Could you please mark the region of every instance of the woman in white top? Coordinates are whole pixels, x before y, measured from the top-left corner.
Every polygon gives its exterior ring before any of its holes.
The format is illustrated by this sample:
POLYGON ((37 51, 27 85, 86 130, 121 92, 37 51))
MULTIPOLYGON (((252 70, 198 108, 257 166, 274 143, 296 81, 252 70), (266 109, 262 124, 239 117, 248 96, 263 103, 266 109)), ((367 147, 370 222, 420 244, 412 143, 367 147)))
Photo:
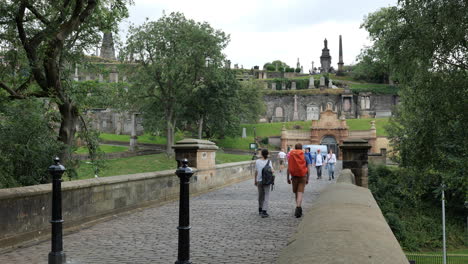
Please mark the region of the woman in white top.
POLYGON ((270 189, 271 185, 262 185, 262 170, 268 163, 271 168, 273 173, 274 173, 273 167, 270 160, 267 159, 269 153, 267 149, 262 149, 261 154, 261 158, 256 160, 255 166, 256 166, 254 181, 255 186, 257 186, 258 190, 259 215, 263 218, 270 216, 267 214, 269 198, 270 189))
POLYGON ((328 170, 329 180, 330 180, 334 179, 334 169, 336 161, 336 156, 333 152, 331 148, 329 151, 329 152, 326 157, 326 166, 328 170))

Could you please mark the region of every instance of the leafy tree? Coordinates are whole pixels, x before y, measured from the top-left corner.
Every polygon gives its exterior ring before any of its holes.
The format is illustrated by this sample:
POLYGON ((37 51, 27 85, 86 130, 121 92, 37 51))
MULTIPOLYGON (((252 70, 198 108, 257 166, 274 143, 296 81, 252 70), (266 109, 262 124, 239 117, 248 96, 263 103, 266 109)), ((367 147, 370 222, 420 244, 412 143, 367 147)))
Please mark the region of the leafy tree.
POLYGON ((266 108, 262 93, 263 87, 262 82, 253 80, 248 81, 241 82, 239 94, 239 101, 240 109, 238 114, 242 122, 249 123, 256 123, 261 115, 265 113, 266 108))
POLYGON ((353 79, 376 83, 388 83, 390 69, 388 64, 385 60, 387 54, 380 52, 380 50, 374 47, 370 47, 361 51, 361 53, 358 57, 358 62, 353 68, 351 75, 353 79))
POLYGON ((277 68, 278 70, 279 71, 286 71, 287 68, 290 68, 286 63, 279 60, 276 60, 270 63, 270 62, 265 63, 263 68, 268 70, 271 71, 275 71, 277 68))
POLYGON ((4 63, 0 65, 0 87, 9 94, 10 99, 23 99, 33 97, 39 97, 48 98, 57 105, 61 115, 58 140, 69 146, 73 145, 76 129, 79 119, 79 108, 70 93, 70 76, 72 65, 82 60, 84 52, 97 46, 101 39, 99 32, 116 30, 117 22, 127 16, 126 0, 78 0, 36 1, 24 0, 14 1, 9 0, 0 2, 0 37, 1 45, 7 48, 4 54, 4 63))
POLYGON ((53 156, 60 152, 63 148, 63 143, 56 141, 56 136, 55 127, 51 125, 60 118, 56 114, 57 112, 52 110, 52 106, 44 100, 32 99, 9 101, 4 98, 0 102, 0 188, 7 188, 44 183, 49 182, 49 176, 47 169, 51 164, 53 156))
POLYGON ((145 119, 152 118, 147 114, 157 112, 162 113, 155 116, 156 123, 164 123, 167 133, 167 152, 171 155, 174 141, 174 133, 178 121, 183 120, 189 104, 190 95, 202 85, 201 79, 204 75, 207 62, 220 66, 224 58, 222 51, 226 46, 230 38, 224 32, 214 29, 207 23, 200 23, 186 18, 180 13, 172 13, 169 15, 165 15, 156 22, 148 21, 142 25, 130 27, 126 46, 122 53, 122 58, 134 56, 138 63, 135 74, 132 78, 133 88, 138 95, 140 104, 145 111, 145 119))
POLYGON ((448 209, 462 213, 464 201, 468 198, 467 193, 468 184, 466 170, 468 163, 468 144, 466 130, 468 115, 466 108, 468 101, 468 49, 466 33, 468 22, 467 1, 441 0, 434 1, 426 0, 408 0, 399 2, 397 7, 384 8, 368 16, 363 25, 369 32, 375 47, 386 51, 386 60, 401 85, 401 103, 398 108, 397 116, 393 120, 389 132, 401 166, 413 171, 412 175, 413 185, 412 192, 416 199, 435 199, 433 192, 444 182, 447 186, 448 209))

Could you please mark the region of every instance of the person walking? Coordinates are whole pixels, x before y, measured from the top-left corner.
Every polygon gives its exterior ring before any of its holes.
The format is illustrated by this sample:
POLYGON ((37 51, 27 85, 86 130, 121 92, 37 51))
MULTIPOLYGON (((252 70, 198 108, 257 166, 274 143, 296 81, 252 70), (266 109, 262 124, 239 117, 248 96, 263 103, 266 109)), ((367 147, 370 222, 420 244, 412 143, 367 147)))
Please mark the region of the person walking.
POLYGON ((284 168, 286 155, 287 155, 284 151, 284 149, 280 149, 282 150, 278 153, 279 163, 280 166, 279 169, 280 174, 284 168))
POLYGON ((328 171, 329 179, 330 180, 334 179, 334 171, 336 160, 336 156, 333 152, 331 148, 329 151, 329 152, 326 157, 326 167, 328 171))
POLYGON ((305 148, 305 153, 304 153, 305 155, 306 163, 308 171, 309 177, 312 172, 311 167, 313 163, 313 159, 314 160, 311 152, 309 151, 312 149, 308 148, 305 148))
POLYGON ((287 180, 288 184, 292 184, 293 192, 295 195, 296 206, 295 213, 296 218, 300 218, 302 215, 302 204, 303 194, 305 189, 305 185, 308 184, 309 178, 304 152, 302 149, 302 144, 297 143, 294 150, 291 150, 288 160, 287 180), (290 180, 290 175, 292 176, 290 180))
POLYGON ((322 172, 323 158, 320 152, 320 149, 317 149, 317 153, 315 159, 315 166, 317 173, 317 179, 321 179, 322 177, 322 172))
POLYGON ((258 195, 259 213, 262 218, 268 217, 269 216, 267 212, 268 208, 270 190, 271 184, 265 185, 262 182, 262 172, 266 165, 270 166, 273 173, 274 171, 271 162, 268 158, 269 153, 267 149, 262 149, 261 154, 261 158, 257 159, 255 164, 256 168, 254 178, 254 183, 258 190, 258 195))

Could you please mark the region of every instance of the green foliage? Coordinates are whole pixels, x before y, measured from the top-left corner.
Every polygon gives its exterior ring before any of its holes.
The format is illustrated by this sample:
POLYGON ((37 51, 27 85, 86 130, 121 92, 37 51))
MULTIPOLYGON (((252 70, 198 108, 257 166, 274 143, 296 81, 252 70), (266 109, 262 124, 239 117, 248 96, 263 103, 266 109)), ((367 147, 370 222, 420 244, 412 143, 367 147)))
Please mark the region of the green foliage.
POLYGON ((276 60, 270 63, 269 62, 265 63, 263 68, 268 70, 269 71, 276 71, 277 68, 278 70, 283 72, 290 68, 286 63, 279 60, 276 60))
POLYGON ((410 176, 414 182, 413 190, 417 192, 421 200, 430 195, 435 188, 443 183, 447 186, 447 200, 451 201, 447 209, 451 214, 463 215, 464 203, 468 197, 468 183, 466 174, 468 146, 466 131, 468 116, 466 109, 468 98, 468 47, 466 43, 466 32, 459 27, 468 24, 467 2, 446 0, 433 1, 419 0, 400 1, 398 6, 386 8, 369 15, 363 25, 369 32, 376 48, 385 53, 378 55, 389 64, 400 84, 400 99, 401 103, 388 131, 401 166, 413 172, 410 176))
POLYGON ((357 59, 358 63, 354 66, 351 75, 354 80, 358 80, 375 83, 388 83, 390 69, 388 63, 385 61, 384 56, 377 47, 363 49, 357 59))
POLYGON ((1 101, 0 104, 0 188, 7 188, 38 184, 49 182, 50 176, 47 169, 53 162, 53 157, 62 152, 63 145, 56 140, 56 133, 51 125, 57 117, 55 112, 45 107, 45 102, 31 99, 11 102, 1 101))
POLYGON ((294 68, 292 68, 288 67, 288 69, 287 67, 285 71, 288 72, 294 72, 294 68))
POLYGON ((117 31, 117 23, 129 15, 126 6, 127 0, 113 0, 93 1, 75 0, 69 1, 61 0, 59 1, 1 1, 0 6, 0 45, 7 48, 1 51, 4 62, 0 64, 0 88, 8 92, 11 99, 21 99, 35 97, 49 98, 51 102, 57 104, 61 117, 61 125, 59 129, 59 140, 71 147, 75 138, 76 127, 80 110, 71 94, 70 79, 75 65, 83 60, 85 52, 95 48, 101 41, 101 32, 117 31))
POLYGON ((240 107, 238 109, 236 114, 240 116, 240 121, 249 123, 258 121, 258 117, 265 112, 266 107, 263 98, 263 87, 261 82, 257 81, 245 81, 241 83, 239 93, 239 97, 238 102, 240 107))
POLYGON ((371 92, 374 94, 386 94, 397 95, 399 90, 400 90, 397 86, 382 84, 378 84, 358 83, 350 83, 349 86, 350 90, 354 93, 357 94, 361 92, 371 92))
MULTIPOLYGON (((402 168, 391 168, 383 166, 369 166, 369 188, 372 192, 388 223, 400 244, 405 250, 414 251, 441 248, 442 244, 441 238, 442 234, 441 226, 442 226, 440 202, 440 190, 438 190, 438 183, 425 174, 423 177, 418 176, 421 172, 402 168)), ((463 216, 457 214, 452 211, 448 210, 446 218, 447 238, 448 246, 454 248, 460 247, 463 243, 463 216)), ((452 207, 457 200, 447 199, 447 208, 452 207)))
POLYGON ((301 68, 296 68, 295 71, 296 73, 300 73, 301 72, 301 68))
MULTIPOLYGON (((196 107, 189 103, 194 100, 190 95, 201 90, 205 91, 219 85, 221 76, 212 71, 224 63, 224 56, 222 52, 229 42, 229 36, 222 31, 213 29, 208 23, 200 23, 186 18, 180 12, 162 16, 157 22, 146 21, 142 26, 130 26, 126 47, 122 50, 122 59, 130 57, 137 56, 138 64, 131 80, 133 85, 130 89, 130 93, 139 109, 144 114, 145 128, 155 129, 151 132, 159 132, 156 128, 165 127, 168 140, 167 147, 168 154, 172 152, 171 146, 174 140, 174 133, 178 125, 183 125, 187 123, 185 115, 191 112, 191 107, 196 107)), ((225 91, 220 91, 218 95, 225 96, 225 91)), ((219 104, 220 97, 214 97, 215 101, 219 104)), ((195 109, 195 114, 200 114, 200 109, 195 109)), ((227 78, 233 78, 228 75, 223 75, 227 78)))

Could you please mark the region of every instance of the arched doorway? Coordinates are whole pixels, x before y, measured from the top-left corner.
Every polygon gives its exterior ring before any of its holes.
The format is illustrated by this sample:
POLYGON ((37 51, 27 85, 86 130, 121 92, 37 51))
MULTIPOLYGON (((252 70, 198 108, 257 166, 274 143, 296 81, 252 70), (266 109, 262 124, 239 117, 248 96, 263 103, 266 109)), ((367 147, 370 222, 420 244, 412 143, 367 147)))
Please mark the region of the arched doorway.
POLYGON ((321 145, 326 145, 328 149, 332 149, 333 151, 333 153, 335 153, 338 159, 339 154, 338 151, 338 147, 337 142, 335 138, 336 137, 330 136, 324 136, 326 137, 322 138, 321 145))

